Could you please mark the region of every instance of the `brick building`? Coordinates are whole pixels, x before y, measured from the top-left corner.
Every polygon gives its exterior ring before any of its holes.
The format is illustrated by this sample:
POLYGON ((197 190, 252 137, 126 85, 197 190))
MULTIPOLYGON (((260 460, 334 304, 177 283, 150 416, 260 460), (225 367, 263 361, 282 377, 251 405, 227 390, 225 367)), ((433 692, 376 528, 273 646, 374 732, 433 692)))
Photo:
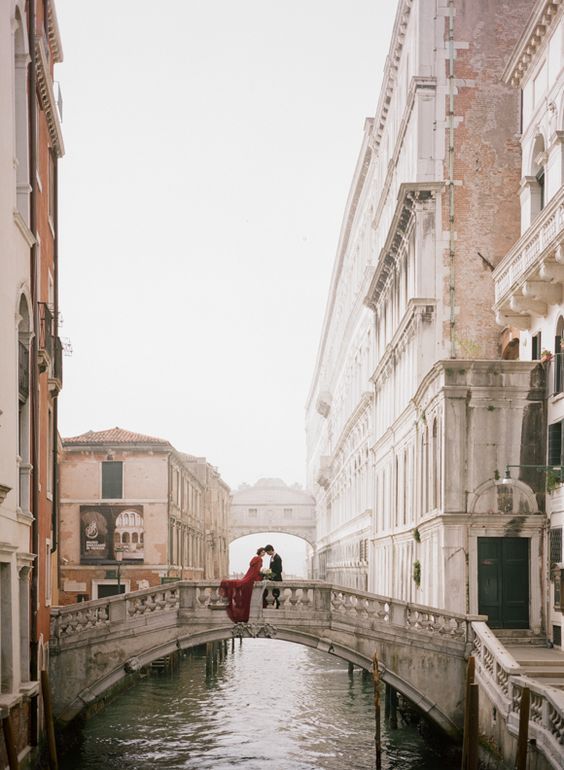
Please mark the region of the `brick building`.
MULTIPOLYGON (((541 361, 546 379, 546 408, 548 427, 546 450, 539 463, 556 469, 553 473, 520 468, 508 469, 515 479, 536 473, 539 485, 547 487, 546 506, 549 522, 545 584, 547 588, 544 607, 547 635, 555 647, 562 647, 562 627, 564 623, 564 562, 562 542, 564 523, 564 494, 563 475, 558 469, 564 465, 564 304, 562 290, 564 282, 564 65, 564 8, 544 0, 538 0, 533 5, 531 16, 507 64, 504 79, 522 99, 521 152, 521 175, 519 188, 514 190, 515 201, 520 203, 520 236, 507 252, 493 274, 495 286, 495 307, 504 345, 503 356, 530 361, 541 361)), ((538 438, 544 450, 543 434, 538 438)))
MULTIPOLYGON (((2 120, 0 151, 0 338, 0 411, 2 418, 0 433, 0 715, 14 735, 15 750, 22 766, 30 762, 43 733, 40 672, 47 669, 50 605, 56 597, 57 501, 57 466, 56 455, 57 397, 62 385, 61 344, 58 335, 58 264, 57 177, 58 161, 64 151, 61 129, 60 98, 54 83, 54 66, 62 60, 62 49, 53 0, 12 0, 2 3, 0 13, 0 113, 2 120)), ((7 764, 4 739, 0 737, 0 767, 7 764)))
POLYGON ((132 591, 176 579, 201 579, 220 576, 226 551, 225 529, 228 512, 229 489, 216 470, 206 460, 180 453, 166 440, 116 428, 84 434, 62 440, 60 517, 61 603, 100 598, 121 591, 132 591))
POLYGON ((536 463, 543 460, 543 391, 533 363, 501 360, 502 338, 495 321, 492 271, 519 235, 518 191, 521 175, 519 95, 502 76, 531 11, 531 0, 468 2, 455 0, 399 0, 377 113, 366 122, 364 139, 345 211, 306 416, 308 483, 316 498, 318 522, 317 574, 332 581, 401 599, 463 612, 486 612, 494 625, 541 629, 544 624, 542 589, 544 518, 537 513, 542 503, 537 480, 527 475, 503 488, 495 482, 507 463, 536 463), (498 588, 516 586, 517 600, 494 606, 486 590, 495 578, 498 588), (511 551, 497 575, 487 573, 490 551, 494 562, 506 546, 511 551), (519 587, 511 567, 518 562, 519 587))

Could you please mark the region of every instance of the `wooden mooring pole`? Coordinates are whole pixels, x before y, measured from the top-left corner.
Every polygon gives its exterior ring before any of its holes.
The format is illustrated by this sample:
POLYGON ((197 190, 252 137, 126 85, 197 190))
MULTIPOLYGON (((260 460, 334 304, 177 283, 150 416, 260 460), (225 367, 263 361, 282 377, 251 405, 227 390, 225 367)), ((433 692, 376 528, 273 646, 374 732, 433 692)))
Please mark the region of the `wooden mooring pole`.
POLYGON ((15 738, 10 715, 9 715, 2 719, 2 723, 4 739, 8 761, 8 766, 10 770, 18 770, 19 766, 18 759, 18 755, 15 738))
POLYGON ((478 684, 471 684, 470 687, 468 737, 468 749, 467 770, 478 770, 478 748, 479 726, 479 688, 478 684))
POLYGON ((527 761, 528 732, 530 708, 530 690, 527 686, 522 689, 519 716, 519 727, 517 749, 516 762, 515 766, 517 770, 526 770, 527 761))
POLYGON ((49 766, 51 770, 58 770, 58 762, 53 713, 52 709, 51 696, 49 684, 49 678, 47 670, 41 670, 41 685, 43 704, 43 708, 46 727, 49 762, 49 766))
POLYGON ((475 672, 475 658, 471 655, 468 660, 466 678, 464 713, 463 736, 462 761, 461 770, 467 770, 468 754, 468 735, 469 737, 468 727, 470 700, 470 685, 474 684, 475 672))
POLYGON ((380 695, 381 686, 377 652, 375 652, 373 658, 373 671, 374 697, 375 721, 375 740, 376 762, 376 770, 381 770, 382 766, 381 735, 381 718, 380 695))

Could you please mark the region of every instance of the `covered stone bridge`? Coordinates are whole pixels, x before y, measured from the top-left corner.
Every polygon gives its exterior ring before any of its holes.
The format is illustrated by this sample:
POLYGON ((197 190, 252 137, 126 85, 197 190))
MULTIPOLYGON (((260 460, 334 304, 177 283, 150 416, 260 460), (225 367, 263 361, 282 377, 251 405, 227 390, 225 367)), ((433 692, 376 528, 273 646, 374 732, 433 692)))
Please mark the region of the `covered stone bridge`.
POLYGON ((450 736, 457 736, 462 724, 466 658, 472 645, 472 617, 444 612, 321 582, 300 580, 275 584, 281 591, 281 609, 272 609, 272 582, 255 584, 249 623, 234 625, 228 618, 218 590, 219 582, 182 582, 65 607, 53 610, 50 649, 50 667, 55 715, 60 724, 68 723, 129 674, 170 653, 209 642, 241 637, 265 637, 302 644, 371 670, 373 657, 377 653, 382 679, 408 698, 450 736), (267 589, 269 607, 262 609, 262 594, 267 589))

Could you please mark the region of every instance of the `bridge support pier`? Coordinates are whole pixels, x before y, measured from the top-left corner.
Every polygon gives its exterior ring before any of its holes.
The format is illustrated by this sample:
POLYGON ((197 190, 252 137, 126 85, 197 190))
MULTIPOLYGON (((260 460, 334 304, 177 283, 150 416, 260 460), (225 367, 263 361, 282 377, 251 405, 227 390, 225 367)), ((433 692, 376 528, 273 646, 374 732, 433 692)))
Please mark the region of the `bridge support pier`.
POLYGON ((398 697, 397 690, 392 687, 391 690, 390 715, 390 725, 391 729, 397 729, 398 727, 397 709, 398 705, 398 697))

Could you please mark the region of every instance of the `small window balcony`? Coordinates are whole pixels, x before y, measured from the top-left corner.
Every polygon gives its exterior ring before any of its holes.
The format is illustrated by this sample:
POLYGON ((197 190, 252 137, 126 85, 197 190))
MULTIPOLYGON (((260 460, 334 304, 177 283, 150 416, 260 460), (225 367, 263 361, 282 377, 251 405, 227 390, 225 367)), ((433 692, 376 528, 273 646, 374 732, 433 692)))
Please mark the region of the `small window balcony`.
POLYGON ((52 363, 50 376, 48 382, 49 389, 52 394, 56 395, 62 390, 63 378, 63 345, 59 337, 54 337, 54 357, 52 363))

